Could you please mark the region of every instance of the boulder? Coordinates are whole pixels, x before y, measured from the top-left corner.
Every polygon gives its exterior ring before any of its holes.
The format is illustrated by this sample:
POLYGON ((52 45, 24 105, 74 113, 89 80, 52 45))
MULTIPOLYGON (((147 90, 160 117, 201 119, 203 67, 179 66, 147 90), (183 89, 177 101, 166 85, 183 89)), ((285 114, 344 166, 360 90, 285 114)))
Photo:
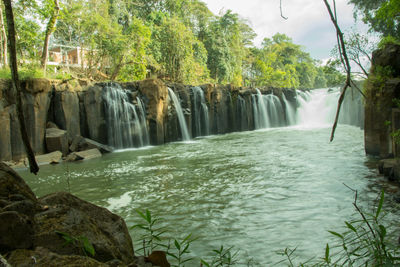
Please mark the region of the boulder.
POLYGON ((62 159, 63 154, 59 151, 55 151, 50 153, 34 157, 39 165, 52 164, 59 164, 62 159))
POLYGON ((134 256, 132 241, 125 223, 123 219, 107 210, 80 199, 68 193, 54 193, 39 199, 39 204, 48 206, 49 209, 35 214, 35 224, 34 247, 44 247, 55 253, 63 255, 82 255, 82 250, 71 244, 66 245, 64 240, 56 231, 66 233, 72 237, 86 237, 93 246, 95 250, 95 259, 102 262, 106 262, 114 259, 118 259, 125 263, 133 262, 134 256))
POLYGON ((88 267, 107 267, 108 265, 100 262, 96 260, 89 257, 82 256, 76 255, 61 255, 54 253, 47 249, 42 247, 38 247, 34 250, 19 249, 12 252, 7 258, 9 263, 13 266, 22 266, 49 267, 47 266, 62 267, 66 266, 79 267, 83 266, 88 267))
POLYGON ((95 148, 99 149, 102 153, 109 153, 113 151, 114 150, 110 147, 106 145, 101 144, 93 140, 86 138, 83 137, 79 135, 76 135, 72 140, 70 147, 69 146, 70 151, 75 152, 82 151, 95 148))
POLYGON ((33 244, 33 224, 31 220, 26 216, 15 211, 6 211, 0 213, 0 253, 4 253, 16 249, 27 248, 31 248, 33 244))
POLYGON ((83 160, 93 159, 94 158, 98 158, 102 156, 101 152, 96 148, 92 149, 78 152, 76 152, 71 153, 76 155, 83 160))
POLYGON ((50 128, 46 129, 46 147, 48 152, 61 151, 64 157, 68 154, 68 141, 67 132, 63 130, 54 128, 50 128))
POLYGON ((5 164, 0 162, 0 199, 9 200, 14 200, 18 196, 22 200, 30 200, 36 203, 36 197, 30 188, 20 176, 12 169, 5 164))
POLYGON ((59 128, 54 122, 48 121, 46 124, 46 129, 49 128, 54 128, 59 129, 59 128))

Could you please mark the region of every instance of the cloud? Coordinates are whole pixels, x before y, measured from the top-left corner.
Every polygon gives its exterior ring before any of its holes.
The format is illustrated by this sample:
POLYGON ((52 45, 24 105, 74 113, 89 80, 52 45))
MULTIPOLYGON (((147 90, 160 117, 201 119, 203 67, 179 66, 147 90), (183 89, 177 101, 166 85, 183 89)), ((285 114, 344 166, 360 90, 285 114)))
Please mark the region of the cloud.
MULTIPOLYGON (((305 46, 307 51, 315 58, 322 59, 330 56, 330 52, 336 43, 335 29, 330 19, 326 8, 322 0, 282 0, 282 7, 283 15, 289 18, 285 20, 280 16, 279 0, 203 0, 214 14, 219 14, 219 11, 231 9, 233 12, 237 13, 243 18, 249 20, 252 27, 258 35, 255 41, 255 45, 259 46, 265 37, 271 38, 277 32, 286 34, 293 39, 294 43, 305 46)), ((336 0, 337 12, 340 25, 343 31, 349 28, 354 24, 353 13, 353 7, 348 5, 346 0, 336 0)))

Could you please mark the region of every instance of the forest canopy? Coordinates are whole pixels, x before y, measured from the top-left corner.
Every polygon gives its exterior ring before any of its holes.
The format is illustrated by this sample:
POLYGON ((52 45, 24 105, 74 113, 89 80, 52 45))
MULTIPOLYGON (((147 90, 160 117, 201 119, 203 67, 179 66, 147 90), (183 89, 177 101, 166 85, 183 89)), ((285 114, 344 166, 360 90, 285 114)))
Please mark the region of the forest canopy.
MULTIPOLYGON (((67 70, 59 65, 44 66, 48 73, 57 68, 62 71, 96 79, 127 81, 143 79, 147 77, 157 77, 177 82, 196 84, 209 82, 226 84, 230 83, 239 86, 266 86, 300 88, 313 88, 339 85, 344 81, 344 77, 337 67, 339 62, 331 61, 323 65, 311 57, 302 46, 295 44, 290 37, 280 33, 265 39, 260 48, 252 44, 256 34, 246 20, 230 10, 218 15, 213 14, 204 2, 196 0, 43 0, 19 0, 14 2, 19 66, 31 69, 38 68, 43 57, 46 37, 49 35, 48 62, 56 61, 57 52, 63 59, 67 70), (76 49, 74 64, 65 60, 63 56, 76 49), (82 58, 79 62, 75 58, 82 58)), ((382 10, 389 9, 397 1, 351 0, 374 30, 397 36, 398 27, 397 16, 392 26, 382 29, 382 10)), ((3 65, 5 65, 4 46, 2 46, 3 65)), ((6 40, 5 34, 2 34, 2 43, 6 40)))

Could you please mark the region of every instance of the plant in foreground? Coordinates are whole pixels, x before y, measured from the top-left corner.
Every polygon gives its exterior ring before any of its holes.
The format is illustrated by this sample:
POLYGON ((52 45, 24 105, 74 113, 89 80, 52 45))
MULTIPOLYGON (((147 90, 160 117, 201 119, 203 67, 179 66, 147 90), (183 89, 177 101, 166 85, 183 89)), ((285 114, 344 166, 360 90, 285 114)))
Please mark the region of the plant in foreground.
POLYGON ((82 253, 86 256, 92 256, 92 258, 95 254, 95 250, 93 246, 90 242, 87 237, 83 236, 76 237, 64 232, 58 231, 54 231, 67 242, 65 243, 67 244, 71 244, 76 247, 80 249, 82 253))
POLYGON ((305 263, 295 264, 294 261, 296 248, 292 250, 287 247, 281 254, 286 256, 289 266, 400 266, 399 247, 397 241, 389 240, 387 228, 382 224, 383 215, 382 211, 384 200, 384 191, 381 192, 376 210, 372 213, 367 213, 363 212, 357 203, 358 192, 352 189, 355 193, 355 198, 353 205, 359 218, 352 221, 345 221, 345 231, 341 233, 333 231, 328 231, 337 239, 337 243, 333 246, 326 244, 324 257, 317 260, 311 259, 305 263))
POLYGON ((222 246, 218 249, 213 250, 214 254, 214 255, 211 262, 209 263, 202 259, 201 260, 202 265, 206 266, 207 267, 215 267, 232 266, 237 263, 237 257, 239 252, 237 249, 236 251, 232 253, 232 248, 234 247, 230 247, 226 249, 221 245, 222 246))
POLYGON ((155 223, 162 221, 162 218, 157 218, 151 215, 151 212, 147 209, 143 212, 136 210, 137 214, 146 222, 143 224, 135 224, 130 229, 139 228, 145 231, 145 233, 142 237, 143 243, 143 247, 138 251, 143 250, 143 255, 148 256, 152 253, 155 248, 160 247, 167 247, 161 243, 161 236, 166 232, 164 228, 161 227, 157 228, 155 223))

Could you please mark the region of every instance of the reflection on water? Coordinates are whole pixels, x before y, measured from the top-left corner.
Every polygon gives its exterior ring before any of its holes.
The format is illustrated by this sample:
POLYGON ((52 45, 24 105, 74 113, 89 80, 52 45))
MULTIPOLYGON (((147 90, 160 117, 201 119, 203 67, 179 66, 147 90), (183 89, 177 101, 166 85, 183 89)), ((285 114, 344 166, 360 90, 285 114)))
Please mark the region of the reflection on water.
MULTIPOLYGON (((274 252, 288 246, 295 247, 301 259, 322 255, 326 243, 330 238, 327 229, 336 229, 353 214, 353 193, 343 183, 358 190, 364 203, 374 199, 379 189, 369 186, 375 179, 375 171, 366 166, 370 160, 364 155, 362 130, 349 126, 339 126, 334 143, 329 143, 330 128, 277 128, 197 139, 189 144, 175 143, 146 149, 125 151, 107 155, 102 158, 80 163, 73 163, 42 167, 38 177, 22 172, 28 183, 39 196, 55 191, 67 190, 67 179, 70 179, 71 192, 84 199, 106 207, 124 217, 129 227, 139 221, 134 209, 148 209, 167 221, 171 237, 182 236, 191 233, 200 239, 193 244, 192 252, 198 256, 206 255, 221 244, 238 248, 247 253, 263 266, 283 259, 274 252)), ((139 237, 132 231, 133 240, 139 237)))

